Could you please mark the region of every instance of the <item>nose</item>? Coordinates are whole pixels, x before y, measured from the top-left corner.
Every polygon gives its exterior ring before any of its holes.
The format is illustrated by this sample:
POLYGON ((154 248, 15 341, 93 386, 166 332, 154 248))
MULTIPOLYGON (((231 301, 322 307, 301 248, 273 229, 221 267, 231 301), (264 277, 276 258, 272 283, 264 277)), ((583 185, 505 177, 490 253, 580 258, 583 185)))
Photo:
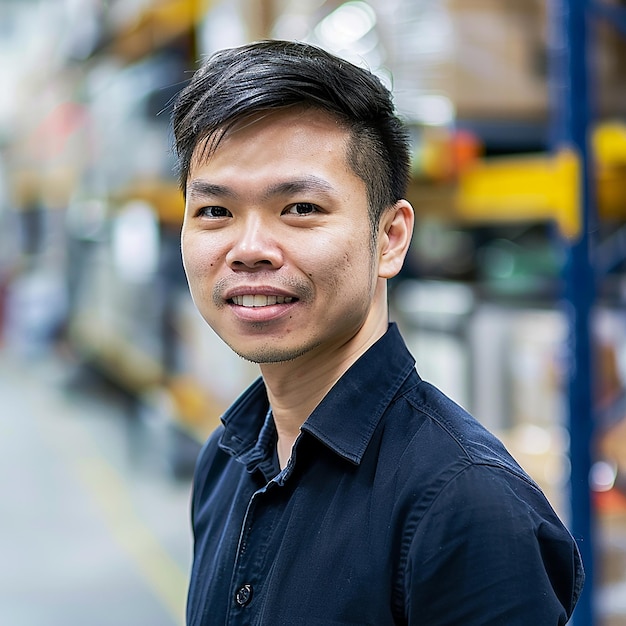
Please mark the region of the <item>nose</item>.
POLYGON ((277 269, 282 265, 283 261, 282 249, 270 225, 260 217, 253 215, 241 220, 239 228, 235 230, 235 238, 231 247, 226 256, 226 262, 233 270, 277 269))

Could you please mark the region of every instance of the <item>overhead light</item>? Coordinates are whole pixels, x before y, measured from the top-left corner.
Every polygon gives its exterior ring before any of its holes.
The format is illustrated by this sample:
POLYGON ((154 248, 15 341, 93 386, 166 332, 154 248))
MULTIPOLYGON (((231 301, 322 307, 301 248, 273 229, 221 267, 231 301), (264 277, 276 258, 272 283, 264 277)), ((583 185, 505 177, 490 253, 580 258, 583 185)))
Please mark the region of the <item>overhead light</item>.
POLYGON ((596 461, 591 468, 589 478, 591 488, 597 492, 604 492, 609 491, 614 487, 617 476, 617 466, 613 463, 606 461, 596 461))
POLYGON ((368 3, 358 0, 344 3, 322 20, 315 29, 316 36, 326 45, 334 49, 348 47, 366 36, 374 27, 377 21, 375 11, 368 3))
POLYGON ((428 126, 447 126, 453 123, 456 115, 456 111, 453 102, 448 97, 441 94, 408 94, 398 94, 402 102, 402 108, 406 115, 416 122, 428 126))

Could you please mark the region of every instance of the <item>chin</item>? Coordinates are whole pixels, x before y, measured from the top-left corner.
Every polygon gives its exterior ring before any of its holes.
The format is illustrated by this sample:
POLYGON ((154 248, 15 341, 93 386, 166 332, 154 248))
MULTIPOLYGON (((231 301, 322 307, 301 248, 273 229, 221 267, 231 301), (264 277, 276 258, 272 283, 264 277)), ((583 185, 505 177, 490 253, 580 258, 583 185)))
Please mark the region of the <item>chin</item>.
POLYGON ((255 351, 235 351, 240 357, 246 360, 260 365, 264 364, 286 362, 292 361, 303 355, 304 351, 294 352, 283 351, 274 349, 268 347, 267 349, 255 351))
POLYGON ((308 352, 315 346, 304 346, 287 348, 270 344, 266 344, 252 349, 247 347, 242 349, 242 348, 230 345, 231 349, 242 358, 246 360, 260 365, 265 364, 277 363, 294 361, 308 352))

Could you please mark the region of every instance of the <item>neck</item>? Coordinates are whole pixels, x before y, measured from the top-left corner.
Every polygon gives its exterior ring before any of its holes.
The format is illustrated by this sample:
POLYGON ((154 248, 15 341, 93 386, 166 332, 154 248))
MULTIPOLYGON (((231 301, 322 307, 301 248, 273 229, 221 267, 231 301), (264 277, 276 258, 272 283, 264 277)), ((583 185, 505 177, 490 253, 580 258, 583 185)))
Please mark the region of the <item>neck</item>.
POLYGON ((381 337, 385 334, 388 324, 386 307, 383 313, 368 318, 362 327, 351 337, 330 348, 326 347, 322 350, 313 350, 293 361, 261 365, 261 370, 268 393, 278 436, 277 450, 281 468, 284 468, 291 454, 292 447, 300 432, 300 428, 309 416, 347 369, 381 337))

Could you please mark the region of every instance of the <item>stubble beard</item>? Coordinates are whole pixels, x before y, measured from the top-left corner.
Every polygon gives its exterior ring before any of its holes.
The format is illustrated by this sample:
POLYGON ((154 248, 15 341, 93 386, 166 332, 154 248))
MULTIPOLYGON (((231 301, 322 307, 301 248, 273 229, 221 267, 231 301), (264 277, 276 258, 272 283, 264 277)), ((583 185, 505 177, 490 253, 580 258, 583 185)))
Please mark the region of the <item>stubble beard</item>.
POLYGON ((271 364, 294 361, 320 345, 320 342, 317 343, 286 349, 279 346, 274 346, 270 343, 260 346, 253 350, 248 351, 234 346, 230 343, 226 342, 229 347, 240 357, 245 360, 260 365, 267 364, 271 364))
MULTIPOLYGON (((238 341, 227 340, 215 327, 213 329, 233 352, 243 359, 256 364, 267 364, 293 361, 320 345, 320 342, 306 343, 297 346, 283 347, 281 339, 268 339, 263 343, 248 350, 238 341)), ((278 282, 274 276, 271 282, 275 285, 280 286, 292 293, 302 302, 309 302, 313 297, 314 291, 311 285, 305 281, 294 279, 280 279, 278 282)), ((232 278, 218 280, 213 289, 212 297, 213 303, 219 310, 228 306, 223 295, 232 285, 232 278)), ((258 332, 260 337, 269 327, 268 323, 262 322, 257 323, 251 322, 250 329, 258 332)), ((254 343, 258 342, 257 338, 254 343)))

